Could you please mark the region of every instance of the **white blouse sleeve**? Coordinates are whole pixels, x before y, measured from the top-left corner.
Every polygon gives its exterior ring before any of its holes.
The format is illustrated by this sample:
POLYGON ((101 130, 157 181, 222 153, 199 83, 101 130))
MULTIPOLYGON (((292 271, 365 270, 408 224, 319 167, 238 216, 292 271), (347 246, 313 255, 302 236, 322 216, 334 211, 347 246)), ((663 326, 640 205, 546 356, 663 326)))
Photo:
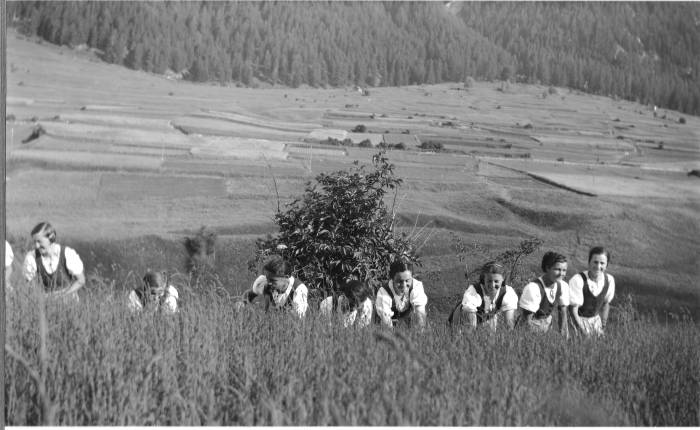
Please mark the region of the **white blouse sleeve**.
POLYGON ((23 264, 23 272, 24 276, 27 281, 32 281, 35 277, 37 273, 37 269, 34 251, 31 251, 26 254, 23 264))
POLYGON ((257 294, 258 295, 262 295, 264 290, 264 288, 267 283, 267 279, 265 275, 261 275, 257 277, 253 283, 252 288, 253 293, 257 294))
POLYGON ((583 280, 579 272, 569 280, 569 297, 571 306, 583 306, 583 280))
POLYGON ((320 308, 319 306, 320 312, 321 314, 327 316, 331 315, 332 311, 333 303, 333 296, 327 296, 320 304, 320 308))
POLYGON ((304 317, 308 307, 307 297, 308 295, 308 288, 303 284, 299 284, 294 292, 293 300, 292 304, 294 309, 300 317, 304 317))
POLYGON ((372 319, 373 305, 371 298, 367 298, 360 307, 359 312, 359 319, 358 326, 363 327, 368 326, 371 322, 372 319))
POLYGON ((541 296, 539 288, 537 284, 530 282, 524 288, 521 297, 520 297, 518 306, 523 309, 530 312, 534 313, 538 311, 540 306, 541 300, 541 296))
POLYGON ((482 305, 482 300, 476 291, 475 287, 473 285, 469 285, 464 294, 462 300, 462 309, 467 312, 471 312, 473 313, 477 312, 477 308, 482 305))
POLYGON ((11 266, 13 262, 14 258, 14 254, 13 253, 12 248, 7 241, 5 241, 6 244, 5 249, 5 266, 6 268, 11 266))
POLYGON ((177 312, 178 308, 178 303, 179 295, 176 289, 172 286, 168 286, 166 292, 166 296, 163 305, 164 309, 172 313, 177 312))
POLYGON ((392 300, 388 293, 386 292, 385 287, 381 287, 378 291, 375 303, 376 312, 381 319, 383 323, 387 325, 391 325, 391 319, 393 316, 393 312, 391 311, 392 305, 392 300))
POLYGON ((427 296, 424 291, 424 287, 421 281, 414 279, 413 282, 413 288, 411 294, 410 300, 412 305, 417 308, 424 307, 428 304, 428 300, 427 296))
POLYGON ((518 299, 517 294, 512 287, 505 285, 506 291, 503 298, 502 305, 500 311, 503 312, 514 310, 516 310, 518 306, 518 299))
POLYGON ((569 294, 570 288, 568 284, 568 283, 562 280, 560 282, 562 290, 561 293, 559 300, 559 306, 569 306, 570 302, 570 292, 569 294))
POLYGON ((613 299, 615 295, 615 281, 613 276, 611 275, 606 274, 607 277, 608 275, 609 281, 609 285, 608 290, 605 301, 609 304, 613 299))
POLYGON ((83 263, 79 256, 75 250, 71 248, 66 246, 65 249, 66 267, 68 271, 71 275, 75 276, 79 275, 83 273, 84 269, 83 263))
POLYGON ((128 306, 131 311, 138 311, 142 309, 143 305, 139 299, 137 294, 135 290, 132 290, 129 295, 128 298, 128 306))

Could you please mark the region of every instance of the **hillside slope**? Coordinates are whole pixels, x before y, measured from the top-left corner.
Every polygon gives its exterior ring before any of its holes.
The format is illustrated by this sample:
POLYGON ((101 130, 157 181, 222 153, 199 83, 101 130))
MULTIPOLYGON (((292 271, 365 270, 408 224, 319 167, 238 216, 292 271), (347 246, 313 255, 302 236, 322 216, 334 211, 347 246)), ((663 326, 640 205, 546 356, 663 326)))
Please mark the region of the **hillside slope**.
POLYGON ((12 34, 8 41, 7 154, 7 227, 17 255, 30 248, 28 233, 39 220, 49 219, 68 243, 75 243, 90 269, 123 285, 148 267, 183 271, 182 236, 205 224, 220 233, 217 270, 232 293, 247 288, 255 275, 246 271, 255 238, 274 231, 272 220, 278 194, 282 204, 302 193, 305 182, 321 172, 348 168, 355 159, 366 163, 378 149, 330 146, 306 140, 316 129, 347 131, 363 123, 372 134, 410 135, 414 142, 406 151, 394 150, 388 154, 405 183, 398 196, 401 227, 408 232, 425 226, 424 265, 416 275, 428 284, 433 315, 445 312, 464 288, 463 267, 453 246, 456 238, 476 247, 465 258, 470 268, 534 235, 544 241, 543 249, 524 262, 525 274, 536 274, 542 252, 552 248, 572 257, 571 272, 584 268, 587 248, 603 243, 614 251, 611 272, 619 278, 619 297, 630 294, 647 306, 678 312, 682 305, 698 313, 699 202, 698 179, 686 173, 700 161, 700 119, 670 111, 657 112, 637 104, 540 86, 479 83, 467 91, 454 84, 375 89, 369 97, 350 89, 250 89, 188 83, 106 64, 79 51, 30 41, 12 34), (421 153, 415 142, 441 142, 451 152, 421 153), (38 125, 46 132, 35 139, 21 144, 38 125), (198 130, 189 134, 177 128, 178 124, 198 130))

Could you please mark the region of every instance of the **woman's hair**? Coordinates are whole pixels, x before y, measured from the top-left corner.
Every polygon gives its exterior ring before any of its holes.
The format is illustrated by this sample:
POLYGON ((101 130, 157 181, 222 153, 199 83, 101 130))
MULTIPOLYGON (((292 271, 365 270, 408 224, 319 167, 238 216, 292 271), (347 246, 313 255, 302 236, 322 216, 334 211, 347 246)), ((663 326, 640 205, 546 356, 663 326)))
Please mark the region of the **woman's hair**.
POLYGON ((366 282, 361 281, 357 280, 351 280, 342 286, 341 289, 343 293, 349 301, 351 308, 355 308, 358 305, 363 302, 368 298, 371 298, 373 295, 373 291, 366 282))
POLYGON ((39 233, 43 233, 45 237, 49 239, 50 243, 55 243, 56 239, 56 232, 52 225, 48 222, 44 221, 45 222, 41 222, 34 227, 31 232, 31 237, 39 233))
POLYGON ((154 272, 149 269, 143 278, 144 286, 146 289, 157 288, 163 286, 166 282, 165 278, 165 274, 161 272, 154 272))
POLYGON ((542 261, 541 267, 544 272, 547 272, 549 268, 553 267, 556 263, 567 263, 567 257, 562 254, 553 251, 549 251, 544 254, 542 261))
POLYGON ((398 259, 391 263, 389 270, 389 276, 392 280, 396 274, 407 271, 413 272, 413 268, 411 263, 398 259))
POLYGON ((591 260, 594 255, 605 255, 607 259, 607 262, 609 265, 611 258, 610 252, 607 249, 602 246, 597 246, 592 248, 591 248, 589 252, 588 260, 589 264, 591 260))
POLYGON ((287 277, 291 276, 291 268, 289 264, 282 256, 277 254, 273 254, 266 260, 263 266, 263 270, 269 272, 272 276, 277 277, 287 277))
POLYGON ((488 274, 501 274, 505 279, 505 273, 504 266, 499 263, 495 261, 491 261, 484 264, 480 270, 479 283, 483 284, 485 280, 485 276, 488 274))

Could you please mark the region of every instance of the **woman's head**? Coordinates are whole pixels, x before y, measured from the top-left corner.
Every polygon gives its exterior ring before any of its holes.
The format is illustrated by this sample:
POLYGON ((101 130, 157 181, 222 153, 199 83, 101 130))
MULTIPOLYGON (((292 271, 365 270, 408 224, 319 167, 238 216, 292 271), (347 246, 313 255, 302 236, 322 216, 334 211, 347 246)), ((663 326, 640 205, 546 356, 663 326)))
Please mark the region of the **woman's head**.
POLYGON ((567 257, 553 251, 548 251, 543 257, 541 267, 549 282, 553 282, 561 280, 565 277, 567 269, 568 263, 567 257))
POLYGON ((291 267, 281 255, 273 254, 268 258, 263 266, 263 270, 270 286, 277 291, 282 292, 286 290, 289 282, 289 278, 291 275, 291 267))
POLYGON ((405 290, 409 288, 412 283, 412 265, 409 263, 401 260, 397 260, 390 264, 389 273, 390 278, 393 282, 393 287, 397 293, 402 294, 405 290))
POLYGON ((157 298, 163 295, 165 291, 166 287, 167 281, 165 273, 161 272, 155 272, 148 270, 143 279, 143 286, 146 293, 146 297, 150 299, 153 298, 157 298))
POLYGON ((349 302, 350 309, 354 309, 360 306, 367 298, 371 298, 373 294, 372 290, 366 282, 355 280, 351 280, 342 286, 342 290, 349 302))
POLYGON ((608 250, 601 246, 593 247, 589 252, 588 262, 588 266, 589 274, 594 277, 597 277, 600 273, 604 273, 607 267, 610 262, 610 254, 608 250))
POLYGON ((505 278, 505 274, 504 267, 500 264, 494 261, 485 264, 481 267, 479 282, 484 288, 486 293, 490 295, 491 294, 502 286, 505 278))
POLYGON ((31 232, 32 239, 34 243, 35 249, 39 250, 40 254, 47 255, 49 250, 50 245, 56 242, 56 232, 52 225, 48 222, 41 222, 34 227, 31 232))

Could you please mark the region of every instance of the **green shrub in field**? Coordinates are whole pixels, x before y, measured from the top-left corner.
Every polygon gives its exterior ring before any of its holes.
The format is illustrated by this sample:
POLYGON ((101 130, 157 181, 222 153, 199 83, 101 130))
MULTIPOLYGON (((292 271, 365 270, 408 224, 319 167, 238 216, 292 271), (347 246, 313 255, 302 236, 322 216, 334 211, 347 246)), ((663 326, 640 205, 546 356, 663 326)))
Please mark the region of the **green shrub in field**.
POLYGON ((441 142, 429 141, 423 141, 419 146, 420 149, 424 151, 438 152, 442 152, 444 150, 444 146, 441 142))
POLYGON ((350 276, 371 282, 386 278, 387 267, 395 259, 400 258, 413 262, 419 261, 406 233, 397 236, 394 231, 394 215, 385 202, 385 196, 392 190, 397 190, 403 181, 394 175, 394 166, 388 162, 383 151, 373 156, 371 170, 356 164, 353 168, 330 173, 322 173, 317 176, 314 184, 308 183, 304 194, 275 215, 275 221, 279 228, 278 235, 258 241, 258 257, 262 258, 270 253, 280 242, 288 247, 286 255, 299 277, 312 288, 327 292, 337 289, 342 282, 350 276))

